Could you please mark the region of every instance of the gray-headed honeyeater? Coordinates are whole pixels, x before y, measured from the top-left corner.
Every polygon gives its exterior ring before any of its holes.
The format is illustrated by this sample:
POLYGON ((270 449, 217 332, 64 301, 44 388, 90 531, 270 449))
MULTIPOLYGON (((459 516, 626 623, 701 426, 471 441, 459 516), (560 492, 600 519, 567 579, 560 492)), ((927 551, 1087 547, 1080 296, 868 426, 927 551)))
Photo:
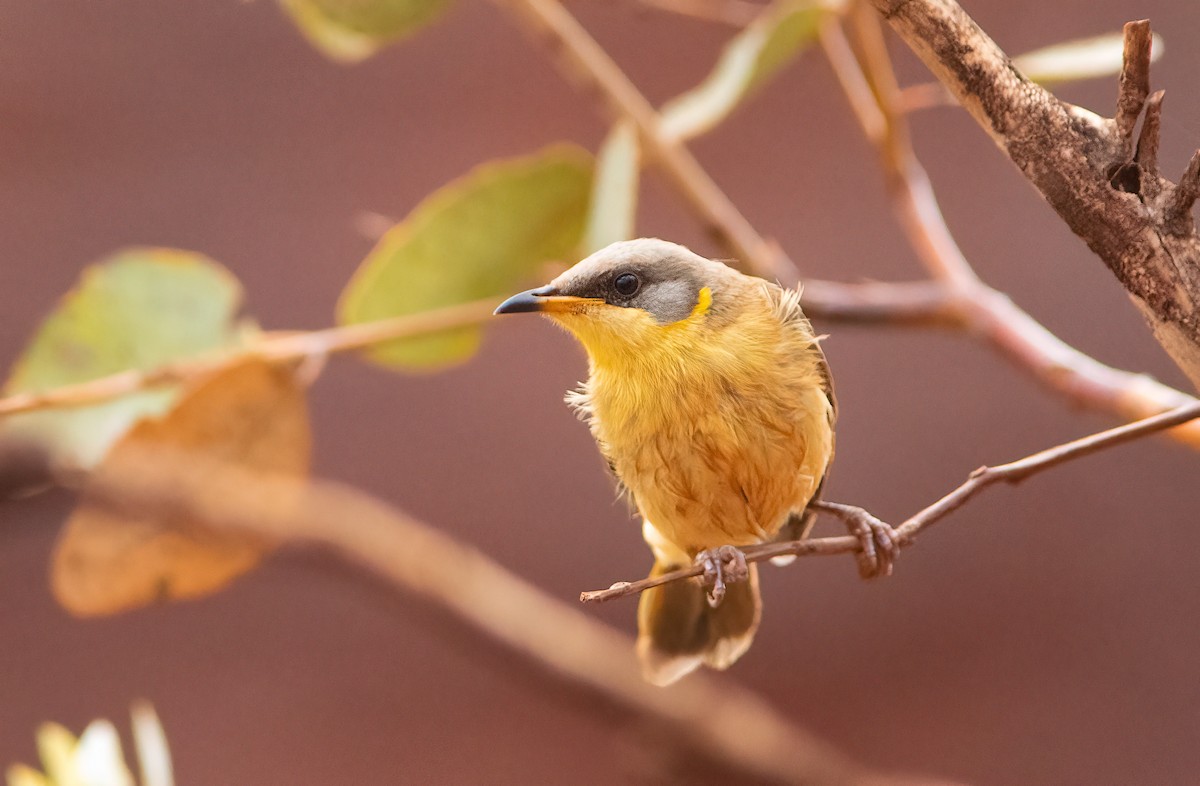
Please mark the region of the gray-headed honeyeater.
MULTIPOLYGON (((748 649, 762 616, 757 571, 737 547, 805 536, 814 521, 818 497, 834 451, 835 402, 826 359, 800 306, 800 293, 743 274, 680 246, 654 238, 615 243, 589 256, 546 286, 515 295, 500 306, 496 313, 542 312, 582 342, 589 358, 590 376, 580 390, 568 394, 568 402, 585 417, 600 449, 643 518, 643 536, 654 554, 653 576, 698 562, 706 567, 705 581, 676 581, 645 591, 640 598, 638 651, 646 678, 657 684, 671 683, 703 663, 724 670, 748 649)), ((863 552, 882 553, 877 565, 890 561, 893 547, 886 524, 858 516, 851 527, 863 541, 863 552)), ((829 505, 830 512, 844 514, 848 507, 829 505)))

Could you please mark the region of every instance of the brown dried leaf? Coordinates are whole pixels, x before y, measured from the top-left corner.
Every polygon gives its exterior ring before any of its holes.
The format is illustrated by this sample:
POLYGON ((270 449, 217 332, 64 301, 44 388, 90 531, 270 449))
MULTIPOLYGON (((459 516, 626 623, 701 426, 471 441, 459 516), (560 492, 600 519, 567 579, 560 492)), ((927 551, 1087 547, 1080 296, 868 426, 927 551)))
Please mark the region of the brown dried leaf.
MULTIPOLYGON (((88 499, 86 495, 61 532, 52 563, 52 588, 59 602, 71 612, 83 616, 112 614, 161 600, 199 597, 216 591, 255 566, 274 545, 241 534, 214 531, 196 522, 175 520, 161 515, 127 514, 88 499)), ((304 394, 290 370, 272 366, 260 360, 250 360, 214 374, 187 392, 176 407, 162 418, 142 420, 117 443, 103 461, 99 471, 117 468, 127 456, 151 450, 182 451, 260 471, 298 476, 307 474, 311 450, 309 419, 304 394)))

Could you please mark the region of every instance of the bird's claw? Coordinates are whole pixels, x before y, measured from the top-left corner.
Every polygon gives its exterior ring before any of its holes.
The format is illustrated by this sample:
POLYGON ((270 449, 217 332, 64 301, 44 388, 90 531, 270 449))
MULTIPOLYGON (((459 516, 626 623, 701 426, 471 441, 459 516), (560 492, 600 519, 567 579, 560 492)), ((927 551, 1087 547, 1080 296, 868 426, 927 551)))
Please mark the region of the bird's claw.
POLYGON ((894 528, 865 510, 858 508, 855 513, 849 516, 845 520, 851 534, 859 539, 860 549, 856 553, 860 576, 865 579, 890 576, 893 572, 895 560, 900 550, 899 538, 894 528))
POLYGON ((749 569, 745 555, 741 550, 733 546, 727 545, 704 550, 696 555, 694 562, 705 570, 701 577, 702 585, 708 589, 707 598, 709 605, 714 608, 720 605, 726 594, 727 584, 746 580, 749 576, 749 569))
POLYGON ((901 548, 901 537, 896 529, 860 507, 814 499, 810 504, 810 508, 831 514, 845 523, 851 535, 859 539, 859 548, 856 552, 860 575, 865 579, 892 575, 895 560, 901 548))

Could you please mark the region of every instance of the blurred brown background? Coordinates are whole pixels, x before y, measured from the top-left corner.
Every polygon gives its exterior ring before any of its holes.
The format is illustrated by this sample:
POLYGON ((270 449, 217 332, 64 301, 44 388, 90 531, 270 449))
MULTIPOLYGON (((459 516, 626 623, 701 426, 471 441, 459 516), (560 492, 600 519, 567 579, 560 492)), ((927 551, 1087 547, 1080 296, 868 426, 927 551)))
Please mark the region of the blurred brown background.
MULTIPOLYGON (((249 310, 271 329, 327 326, 338 291, 371 245, 353 226, 363 210, 400 218, 427 193, 480 161, 571 138, 593 148, 606 130, 593 105, 566 85, 548 61, 492 4, 464 0, 439 25, 355 68, 335 67, 310 48, 271 2, 45 1, 0 4, 0 359, 6 365, 84 265, 125 244, 163 244, 202 251, 229 266, 247 286, 249 310)), ((985 495, 906 551, 892 580, 861 584, 850 559, 815 559, 765 574, 766 616, 754 650, 730 673, 798 721, 871 765, 989 784, 1195 783, 1200 766, 1200 593, 1196 592, 1200 455, 1160 440, 1140 442, 985 495)), ((102 621, 73 621, 53 604, 46 587, 47 554, 72 499, 59 492, 0 507, 0 763, 34 759, 34 727, 51 718, 78 730, 98 715, 124 720, 131 698, 154 701, 173 747, 179 784, 614 783, 630 778, 630 750, 595 722, 473 651, 468 638, 442 635, 429 613, 315 557, 286 553, 218 597, 102 621)), ((560 398, 585 373, 581 354, 565 335, 534 320, 503 320, 470 366, 433 377, 401 377, 347 358, 335 361, 313 391, 320 473, 364 488, 473 543, 559 598, 644 573, 650 561, 585 432, 560 398)), ((1113 423, 1102 415, 1078 414, 966 336, 820 325, 837 379, 843 409, 832 495, 897 521, 942 494, 982 462, 1000 462, 1113 423)), ((811 52, 695 150, 760 230, 779 239, 813 276, 842 279, 918 277, 921 273, 892 221, 878 170, 823 60, 811 52)), ((961 111, 940 108, 916 118, 917 141, 953 229, 978 271, 1068 341, 1103 360, 1184 385, 1103 266, 1077 241, 961 111)), ((1118 29, 1125 20, 1149 16, 1168 46, 1153 83, 1168 90, 1162 159, 1177 174, 1200 141, 1200 11, 1193 0, 969 0, 966 7, 1009 52, 1118 29)), ((639 10, 635 3, 581 0, 571 5, 655 102, 674 95, 706 74, 728 30, 639 10)), ((715 252, 659 181, 645 188, 640 229, 715 252)), ((1109 114, 1116 90, 1112 80, 1066 88, 1066 97, 1109 114)), ((588 611, 632 632, 634 601, 588 611)), ((925 78, 904 52, 906 81, 925 78)))

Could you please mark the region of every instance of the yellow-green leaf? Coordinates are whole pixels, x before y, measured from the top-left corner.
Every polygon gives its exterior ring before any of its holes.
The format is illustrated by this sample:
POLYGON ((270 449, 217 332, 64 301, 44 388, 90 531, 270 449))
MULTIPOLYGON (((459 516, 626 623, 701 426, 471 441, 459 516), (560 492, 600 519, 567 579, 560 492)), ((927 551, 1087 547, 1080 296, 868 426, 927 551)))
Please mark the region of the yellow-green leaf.
MULTIPOLYGON (((587 152, 573 146, 556 145, 529 156, 486 163, 429 196, 381 239, 361 265, 343 293, 337 308, 340 324, 362 323, 490 297, 500 297, 535 282, 547 261, 572 261, 579 249, 588 208, 592 163, 587 152)), ((385 365, 413 369, 438 367, 468 359, 480 343, 480 328, 466 327, 380 345, 366 352, 368 357, 385 365)))
MULTIPOLYGON (((122 251, 86 269, 77 285, 42 324, 28 348, 16 364, 2 391, 6 394, 43 391, 132 369, 144 370, 235 343, 238 333, 234 320, 241 301, 241 286, 227 270, 200 254, 167 249, 147 248, 122 251)), ((0 420, 0 435, 47 444, 58 456, 91 467, 140 416, 165 412, 175 395, 172 390, 153 390, 92 406, 25 413, 0 420)))
POLYGON ((629 239, 634 236, 638 195, 640 160, 639 141, 636 129, 631 121, 624 120, 617 123, 606 138, 597 155, 595 179, 593 185, 583 252, 590 253, 617 241, 629 239))
POLYGON ((837 6, 823 0, 780 0, 770 6, 726 46, 714 70, 699 86, 667 102, 662 109, 662 131, 666 136, 677 139, 688 139, 699 135, 713 128, 730 114, 738 104, 815 40, 821 21, 837 6))
MULTIPOLYGON (((1123 36, 1120 32, 1066 42, 1033 51, 1014 58, 1012 63, 1028 78, 1039 83, 1050 84, 1116 75, 1120 73, 1123 63, 1123 36)), ((1158 61, 1164 50, 1162 38, 1156 34, 1152 35, 1151 61, 1158 61)))
POLYGON ((301 31, 316 48, 332 59, 344 62, 356 62, 365 59, 384 47, 406 37, 432 21, 449 5, 451 0, 280 0, 281 4, 301 31))

